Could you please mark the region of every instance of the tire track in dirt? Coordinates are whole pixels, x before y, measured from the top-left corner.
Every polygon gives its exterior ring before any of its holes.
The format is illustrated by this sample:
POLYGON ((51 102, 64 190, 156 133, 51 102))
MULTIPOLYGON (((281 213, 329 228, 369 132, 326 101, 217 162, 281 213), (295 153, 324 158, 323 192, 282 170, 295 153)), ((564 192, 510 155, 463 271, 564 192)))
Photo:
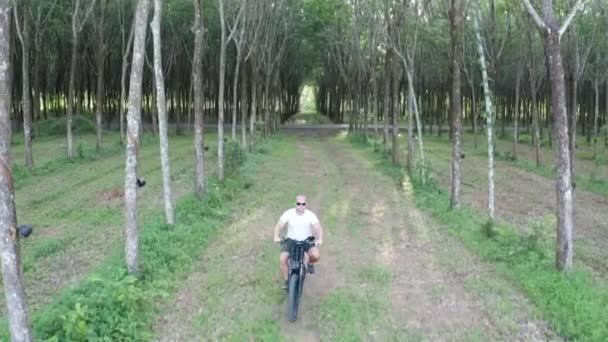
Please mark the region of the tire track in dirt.
MULTIPOLYGON (((482 298, 469 291, 466 284, 469 278, 484 277, 497 277, 489 266, 483 264, 457 243, 439 232, 435 224, 414 206, 411 200, 398 191, 390 178, 378 174, 370 163, 353 154, 352 150, 338 144, 328 144, 328 153, 335 156, 334 160, 344 178, 349 180, 347 193, 357 200, 360 218, 365 222, 362 238, 372 243, 354 249, 351 258, 369 260, 370 264, 382 265, 391 271, 392 277, 389 293, 390 313, 383 323, 386 335, 379 339, 409 336, 419 338, 421 334, 430 340, 454 340, 470 338, 471 331, 480 331, 484 337, 503 339, 543 340, 551 335, 543 322, 536 322, 531 316, 531 309, 522 295, 513 290, 505 294, 515 307, 513 320, 518 326, 510 331, 503 331, 495 325, 500 318, 493 312, 492 303, 486 303, 493 298, 482 298), (449 258, 457 258, 458 262, 449 262, 449 258)), ((377 339, 379 335, 369 335, 369 339, 377 339)), ((383 334, 376 330, 373 334, 383 334)))
MULTIPOLYGON (((284 162, 286 155, 272 156, 264 168, 263 179, 258 178, 251 191, 241 199, 247 205, 265 204, 243 216, 226 230, 201 256, 200 261, 153 324, 158 341, 225 340, 264 340, 315 341, 336 339, 319 316, 330 295, 353 289, 386 297, 385 306, 368 329, 362 332, 362 340, 456 340, 471 339, 500 340, 542 340, 555 338, 542 322, 536 320, 526 299, 505 281, 494 280, 496 288, 479 293, 470 286, 497 277, 491 266, 481 262, 450 236, 443 232, 413 204, 409 196, 396 188, 393 181, 376 170, 371 162, 342 142, 336 142, 334 134, 306 131, 289 133, 295 135, 294 149, 300 154, 297 165, 284 162), (319 216, 325 233, 320 262, 316 267, 316 274, 307 277, 298 319, 295 323, 286 322, 286 294, 281 290, 278 269, 278 248, 269 245, 273 226, 284 207, 301 190, 308 196, 310 206, 319 216), (370 266, 386 269, 390 274, 389 282, 381 286, 356 277, 370 266), (505 312, 499 309, 507 301, 511 309, 505 312)), ((324 317, 331 321, 340 317, 324 317)))
MULTIPOLYGON (((316 324, 318 314, 315 310, 328 293, 337 288, 344 285, 344 276, 339 272, 338 261, 343 257, 338 242, 343 243, 343 239, 335 234, 335 227, 328 225, 324 218, 328 215, 327 211, 332 205, 329 192, 331 188, 328 179, 335 179, 336 170, 328 157, 315 151, 314 142, 320 142, 325 145, 327 141, 327 132, 313 132, 314 138, 309 137, 311 132, 300 132, 296 134, 298 148, 302 153, 302 166, 306 172, 318 180, 312 196, 308 199, 310 209, 317 214, 324 229, 324 245, 320 247, 321 260, 315 267, 316 274, 307 276, 298 314, 298 320, 294 322, 287 322, 286 317, 286 300, 281 304, 279 310, 279 315, 281 322, 281 332, 288 341, 320 341, 321 337, 316 324)), ((342 226, 344 222, 344 213, 338 213, 336 218, 337 226, 342 226)), ((317 145, 316 150, 321 150, 317 145)))

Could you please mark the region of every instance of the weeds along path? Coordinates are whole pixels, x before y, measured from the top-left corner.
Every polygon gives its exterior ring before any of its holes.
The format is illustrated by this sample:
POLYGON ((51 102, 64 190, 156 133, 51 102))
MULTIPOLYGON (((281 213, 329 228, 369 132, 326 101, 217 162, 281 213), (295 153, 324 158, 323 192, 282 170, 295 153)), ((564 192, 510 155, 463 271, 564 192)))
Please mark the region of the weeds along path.
MULTIPOLYGON (((122 252, 123 220, 124 157, 121 152, 95 161, 74 164, 45 176, 34 176, 17 191, 17 210, 20 223, 34 223, 35 229, 33 236, 24 241, 23 249, 26 292, 33 311, 49 302, 63 289, 79 281, 108 257, 122 252)), ((142 224, 151 216, 162 212, 162 184, 158 146, 158 142, 148 142, 141 145, 139 174, 148 182, 139 192, 139 217, 142 224)), ((191 177, 193 172, 192 141, 190 137, 173 137, 170 147, 173 198, 177 199, 191 189, 191 177)), ((211 173, 215 166, 212 160, 207 159, 211 173)))
POLYGON ((393 181, 379 172, 363 154, 350 148, 342 136, 318 131, 289 131, 280 135, 263 167, 249 193, 242 197, 243 211, 210 248, 203 252, 192 273, 161 311, 154 325, 157 341, 196 340, 259 340, 310 341, 333 340, 463 340, 471 339, 542 340, 554 338, 544 322, 536 320, 526 299, 495 274, 491 267, 482 263, 446 234, 413 205, 411 195, 397 189, 393 181), (271 243, 273 226, 283 210, 292 206, 296 193, 307 193, 311 209, 317 213, 325 229, 325 242, 315 274, 307 278, 298 320, 294 324, 285 321, 286 304, 278 269, 278 247, 271 243))
MULTIPOLYGON (((498 219, 513 224, 526 233, 531 233, 533 225, 542 226, 542 235, 550 245, 554 240, 555 218, 555 180, 537 175, 499 160, 496 164, 495 182, 496 188, 496 215, 498 219)), ((608 221, 606 213, 608 206, 608 198, 577 188, 574 193, 574 239, 578 247, 576 260, 595 270, 600 275, 608 277, 608 221)), ((469 151, 463 163, 462 195, 464 203, 470 204, 481 210, 486 210, 487 200, 487 159, 476 155, 469 151)), ((448 144, 431 140, 426 142, 427 156, 431 160, 433 172, 439 182, 444 188, 449 189, 450 176, 448 168, 451 150, 448 144)), ((521 151, 528 149, 522 146, 521 151)))

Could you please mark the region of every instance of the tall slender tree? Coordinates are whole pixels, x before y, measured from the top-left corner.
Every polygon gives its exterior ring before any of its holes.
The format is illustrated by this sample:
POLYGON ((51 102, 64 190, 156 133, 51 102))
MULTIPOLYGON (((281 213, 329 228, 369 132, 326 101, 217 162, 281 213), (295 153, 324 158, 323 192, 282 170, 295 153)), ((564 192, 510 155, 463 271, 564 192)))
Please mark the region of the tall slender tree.
POLYGON ((28 0, 24 0, 20 2, 20 6, 21 18, 19 14, 19 7, 15 0, 13 0, 15 25, 21 48, 22 53, 21 57, 22 75, 22 104, 25 150, 25 164, 28 169, 32 169, 34 166, 32 143, 32 104, 30 80, 30 47, 31 43, 30 30, 30 17, 31 17, 28 0))
POLYGON ((156 103, 157 107, 159 131, 160 149, 160 155, 162 172, 164 201, 165 215, 166 223, 170 225, 174 225, 174 213, 172 201, 172 197, 170 171, 169 145, 168 138, 166 99, 161 49, 162 48, 161 33, 161 24, 163 9, 163 0, 154 0, 154 16, 151 25, 151 30, 153 35, 154 65, 154 71, 156 87, 156 103))
POLYGON ((84 8, 80 0, 75 0, 74 8, 72 16, 72 49, 70 65, 68 98, 67 117, 67 156, 71 159, 74 155, 74 147, 72 125, 74 110, 76 79, 76 66, 78 58, 78 49, 80 36, 85 24, 95 7, 96 0, 85 0, 86 1, 84 8))
POLYGON ((28 309, 22 277, 19 236, 17 230, 17 221, 15 205, 15 196, 11 168, 11 124, 10 120, 11 98, 11 69, 10 65, 11 59, 10 48, 11 36, 10 32, 11 24, 11 8, 9 0, 0 0, 0 253, 3 285, 5 293, 11 340, 17 342, 28 342, 33 341, 32 329, 28 316, 28 309))
POLYGON ((572 239, 573 219, 572 186, 570 167, 570 157, 565 88, 564 71, 561 52, 561 39, 577 12, 582 9, 584 0, 578 0, 561 25, 558 24, 555 14, 552 0, 542 0, 542 19, 528 0, 523 0, 526 9, 534 21, 544 38, 545 53, 547 57, 548 74, 550 78, 551 100, 551 109, 553 116, 554 128, 557 142, 556 146, 557 174, 556 188, 557 206, 557 227, 556 264, 557 268, 563 271, 568 271, 572 268, 573 254, 573 243, 572 239))
POLYGON ((450 22, 451 48, 451 73, 452 77, 451 100, 450 107, 452 119, 452 142, 453 144, 451 166, 451 197, 450 208, 460 208, 460 192, 462 155, 461 146, 462 116, 461 91, 461 73, 460 66, 462 62, 462 47, 464 15, 467 0, 450 0, 449 18, 450 22))
POLYGON ((148 17, 149 9, 149 0, 138 0, 135 14, 134 23, 135 28, 132 63, 129 88, 127 123, 127 134, 125 180, 125 189, 124 193, 125 203, 126 261, 129 272, 133 274, 138 272, 138 261, 139 257, 138 238, 137 205, 137 192, 138 180, 137 176, 139 144, 140 140, 142 84, 144 59, 148 17))
POLYGON ((204 42, 203 13, 203 0, 193 0, 194 12, 194 24, 193 29, 195 37, 194 40, 194 47, 192 65, 192 79, 194 98, 194 119, 195 117, 194 134, 195 162, 195 193, 198 198, 202 197, 205 191, 205 174, 204 151, 204 136, 203 130, 204 126, 203 103, 202 57, 204 42))

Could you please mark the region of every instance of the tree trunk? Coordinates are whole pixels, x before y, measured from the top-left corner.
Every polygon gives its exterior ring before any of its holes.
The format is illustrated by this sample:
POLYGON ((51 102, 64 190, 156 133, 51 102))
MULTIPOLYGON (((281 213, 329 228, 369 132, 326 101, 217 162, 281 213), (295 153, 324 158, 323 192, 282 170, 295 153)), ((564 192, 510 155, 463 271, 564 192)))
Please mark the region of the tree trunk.
POLYGON ((74 154, 73 144, 74 146, 73 137, 72 126, 75 97, 75 91, 76 65, 78 57, 79 30, 77 21, 78 19, 80 7, 80 0, 76 0, 74 11, 72 17, 72 48, 70 65, 70 69, 67 112, 67 154, 68 158, 72 158, 74 154))
POLYGON ((559 36, 557 26, 549 23, 552 27, 550 32, 545 33, 545 47, 547 51, 551 91, 551 104, 555 133, 557 142, 556 147, 556 155, 558 174, 556 185, 557 193, 557 204, 558 230, 556 258, 557 267, 561 270, 569 270, 572 266, 572 237, 573 219, 572 186, 570 171, 569 146, 567 115, 565 99, 564 74, 559 36))
POLYGON ((219 108, 218 113, 218 121, 217 125, 218 135, 218 179, 221 184, 224 180, 224 115, 225 103, 224 96, 225 84, 226 44, 226 34, 223 4, 223 0, 218 0, 219 5, 221 32, 220 59, 219 88, 218 91, 218 104, 219 108))
POLYGON ((202 55, 204 43, 203 12, 202 0, 193 0, 194 12, 195 19, 193 28, 195 35, 193 61, 192 78, 194 97, 194 118, 195 122, 194 129, 195 167, 195 195, 201 199, 205 191, 205 174, 204 151, 204 132, 203 91, 202 68, 202 55))
POLYGON ((594 106, 593 129, 593 159, 595 160, 597 157, 597 148, 598 132, 599 106, 599 102, 600 98, 599 93, 599 80, 597 76, 596 76, 593 83, 594 93, 594 106))
POLYGON ((18 34, 22 49, 22 102, 23 122, 24 134, 25 156, 25 162, 26 168, 31 169, 34 167, 32 144, 32 107, 30 83, 29 75, 30 71, 30 36, 29 11, 27 2, 24 1, 22 8, 23 19, 20 26, 16 10, 15 12, 15 19, 18 34))
POLYGON ((244 150, 247 146, 247 140, 246 136, 247 128, 247 123, 248 107, 249 103, 248 99, 247 80, 247 70, 243 69, 242 75, 243 79, 241 81, 241 94, 240 92, 241 100, 241 105, 240 109, 241 113, 241 146, 244 150))
POLYGON ((577 124, 578 102, 578 82, 577 75, 574 75, 572 80, 571 99, 570 125, 569 135, 570 133, 569 143, 571 166, 571 176, 574 180, 574 164, 576 153, 576 136, 577 124))
POLYGON ((515 96, 514 121, 512 156, 513 159, 517 159, 518 150, 519 128, 518 126, 519 122, 519 118, 520 112, 519 114, 520 91, 520 84, 522 75, 522 71, 521 63, 517 63, 516 80, 515 96))
POLYGON ((124 193, 125 203, 126 260, 129 273, 133 274, 138 272, 138 258, 139 254, 138 245, 137 200, 137 176, 138 158, 141 117, 142 79, 148 16, 149 8, 149 0, 138 0, 135 16, 135 29, 132 64, 129 88, 127 123, 127 134, 125 180, 125 189, 124 193))
POLYGON ((495 220, 495 214, 494 169, 494 155, 493 132, 493 116, 492 93, 489 84, 485 55, 478 21, 479 11, 474 16, 474 23, 477 42, 477 46, 482 73, 487 123, 487 134, 488 156, 488 211, 489 223, 493 224, 495 220))
POLYGON ((407 117, 408 115, 408 134, 407 157, 407 166, 408 174, 412 175, 413 171, 414 147, 413 126, 414 104, 415 96, 412 91, 414 90, 409 87, 410 82, 411 82, 410 78, 410 74, 411 73, 407 72, 408 81, 408 99, 407 104, 408 112, 407 117))
POLYGON ((462 60, 462 37, 463 33, 462 26, 464 11, 464 0, 451 0, 452 5, 449 12, 452 52, 452 78, 451 101, 452 131, 452 140, 453 144, 451 169, 452 173, 451 182, 451 197, 450 208, 460 208, 460 191, 461 169, 461 142, 462 120, 461 95, 461 84, 460 67, 462 60))
POLYGON ((250 122, 250 134, 249 149, 251 152, 255 150, 256 136, 256 123, 257 107, 258 93, 257 89, 258 85, 257 78, 258 78, 257 67, 257 62, 255 62, 252 71, 252 100, 250 122))
POLYGON ((384 132, 383 139, 384 151, 388 150, 388 135, 389 135, 388 131, 390 100, 390 80, 391 76, 390 63, 390 54, 386 52, 385 57, 385 67, 384 80, 384 84, 383 115, 383 121, 384 127, 383 125, 384 132))
POLYGON ((265 139, 269 133, 270 117, 270 106, 269 99, 271 71, 266 69, 263 97, 264 96, 263 100, 264 108, 264 124, 263 135, 265 139))
MULTIPOLYGON (((401 72, 399 63, 397 58, 391 58, 392 68, 392 91, 393 95, 392 112, 392 162, 395 164, 399 164, 401 160, 400 156, 399 137, 399 114, 400 82, 400 78, 401 72)), ((398 25, 396 28, 398 29, 398 25)))
POLYGON ((528 0, 524 0, 524 4, 528 12, 544 36, 544 44, 551 90, 551 107, 556 138, 556 156, 557 178, 556 183, 557 215, 556 265, 559 270, 568 271, 572 269, 573 251, 572 237, 573 223, 573 198, 571 176, 570 172, 571 166, 569 148, 568 121, 565 97, 565 84, 560 42, 561 36, 576 13, 581 7, 582 1, 578 1, 561 28, 557 24, 554 13, 552 0, 544 0, 542 13, 544 18, 540 18, 528 0))
POLYGON ((236 62, 234 75, 233 86, 233 92, 232 97, 233 101, 232 116, 232 140, 236 142, 236 134, 237 112, 238 98, 237 94, 241 60, 241 49, 239 44, 236 44, 236 48, 237 52, 236 57, 236 62))
POLYGON ((11 70, 10 66, 11 58, 10 49, 11 7, 8 0, 0 0, 0 252, 3 284, 6 301, 11 341, 24 342, 33 341, 32 330, 28 315, 28 309, 22 277, 19 237, 17 230, 17 220, 14 200, 15 196, 11 170, 11 122, 10 118, 11 108, 11 70))
POLYGON ((120 83, 121 89, 120 101, 119 110, 119 119, 120 141, 123 145, 125 138, 124 127, 126 108, 126 78, 128 65, 128 59, 132 45, 134 34, 134 25, 131 25, 127 42, 123 48, 123 52, 121 72, 121 79, 120 83))
POLYGON ((103 129, 102 124, 103 99, 104 83, 104 65, 106 54, 106 49, 103 24, 104 22, 105 10, 101 4, 101 12, 97 27, 97 40, 98 38, 97 47, 98 49, 96 58, 97 66, 97 78, 96 95, 95 106, 96 128, 96 150, 99 151, 102 144, 102 133, 103 129))
POLYGON ((174 213, 172 199, 170 172, 170 165, 166 105, 165 86, 162 63, 161 46, 161 24, 163 0, 154 0, 154 17, 150 27, 153 35, 154 48, 154 66, 156 86, 156 99, 158 118, 160 145, 160 153, 162 172, 164 199, 164 203, 166 223, 169 225, 174 225, 174 213))
POLYGON ((374 126, 374 145, 378 137, 378 101, 377 99, 378 95, 377 82, 377 78, 375 74, 372 74, 372 111, 374 126))

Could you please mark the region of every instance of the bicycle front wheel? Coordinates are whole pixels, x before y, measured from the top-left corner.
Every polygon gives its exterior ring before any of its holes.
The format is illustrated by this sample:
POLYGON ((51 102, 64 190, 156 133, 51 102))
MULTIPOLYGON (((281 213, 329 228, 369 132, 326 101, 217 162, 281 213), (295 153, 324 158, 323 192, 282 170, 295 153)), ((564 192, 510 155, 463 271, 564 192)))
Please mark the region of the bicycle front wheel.
POLYGON ((294 322, 297 318, 297 315, 299 303, 299 274, 292 274, 289 278, 287 314, 287 317, 290 322, 294 322))

